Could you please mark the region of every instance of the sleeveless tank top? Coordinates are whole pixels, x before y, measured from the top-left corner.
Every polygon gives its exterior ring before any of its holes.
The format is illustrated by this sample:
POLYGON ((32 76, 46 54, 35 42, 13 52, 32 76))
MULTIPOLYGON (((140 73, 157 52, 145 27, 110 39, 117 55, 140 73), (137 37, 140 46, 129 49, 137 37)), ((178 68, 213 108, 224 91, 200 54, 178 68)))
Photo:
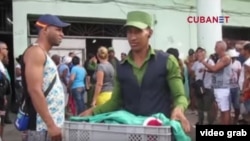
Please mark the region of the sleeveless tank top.
MULTIPOLYGON (((226 67, 222 69, 218 72, 214 73, 214 75, 212 77, 212 84, 213 88, 230 88, 231 86, 231 75, 232 77, 231 62, 230 64, 226 66, 226 67)), ((218 62, 220 61, 219 59, 218 62)))
MULTIPOLYGON (((59 127, 62 127, 64 122, 64 96, 63 87, 60 80, 58 73, 57 68, 55 64, 47 53, 45 53, 45 57, 46 57, 44 64, 43 77, 42 90, 44 93, 52 82, 55 76, 56 76, 56 80, 53 86, 50 91, 46 97, 46 101, 48 108, 49 112, 53 119, 55 124, 59 127)), ((24 95, 28 97, 27 105, 29 106, 28 111, 30 118, 30 120, 28 124, 28 129, 31 130, 40 131, 44 131, 48 130, 46 125, 39 114, 36 111, 33 105, 29 96, 29 91, 28 93, 27 87, 25 73, 24 73, 26 69, 30 68, 26 68, 25 64, 22 60, 21 62, 22 82, 24 95)), ((37 44, 32 44, 35 45, 37 44)))
MULTIPOLYGON (((64 98, 64 93, 62 84, 59 77, 56 65, 54 63, 51 58, 47 55, 46 56, 47 58, 45 63, 43 77, 43 91, 47 91, 45 90, 48 88, 52 81, 55 75, 56 75, 57 78, 55 83, 51 90, 48 94, 46 98, 47 103, 49 111, 55 123, 58 127, 62 127, 64 122, 64 115, 65 117, 64 111, 64 107, 65 103, 64 98)), ((46 125, 43 121, 39 114, 37 112, 36 129, 38 131, 47 130, 47 126, 46 125)))

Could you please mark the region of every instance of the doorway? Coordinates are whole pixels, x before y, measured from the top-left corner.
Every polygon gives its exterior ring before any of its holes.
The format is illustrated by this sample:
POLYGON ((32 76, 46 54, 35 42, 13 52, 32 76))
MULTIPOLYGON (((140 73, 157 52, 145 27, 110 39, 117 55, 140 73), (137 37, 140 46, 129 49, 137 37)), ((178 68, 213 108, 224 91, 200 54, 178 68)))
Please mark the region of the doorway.
POLYGON ((223 26, 222 28, 223 38, 229 39, 232 40, 232 39, 235 40, 250 40, 250 28, 244 27, 239 27, 227 26, 223 26))
MULTIPOLYGON (((1 41, 6 43, 8 47, 8 54, 9 62, 8 66, 6 66, 10 75, 11 79, 11 84, 12 90, 14 90, 15 86, 15 60, 14 55, 13 40, 13 35, 11 34, 1 34, 0 33, 1 41)), ((15 92, 16 91, 12 91, 12 103, 15 99, 15 92)))
POLYGON ((89 56, 89 54, 93 54, 96 55, 97 51, 100 46, 104 46, 107 47, 107 48, 112 46, 112 39, 98 39, 92 38, 90 39, 86 39, 86 56, 89 56))

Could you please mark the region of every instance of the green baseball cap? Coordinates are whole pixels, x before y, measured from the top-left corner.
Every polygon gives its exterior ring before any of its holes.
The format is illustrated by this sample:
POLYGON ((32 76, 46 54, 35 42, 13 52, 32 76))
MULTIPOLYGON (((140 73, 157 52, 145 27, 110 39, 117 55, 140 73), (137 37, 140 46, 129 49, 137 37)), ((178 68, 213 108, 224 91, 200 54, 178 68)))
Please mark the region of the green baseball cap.
POLYGON ((114 51, 114 48, 113 47, 109 47, 108 49, 109 53, 110 51, 114 51))
POLYGON ((151 15, 145 12, 141 11, 131 11, 133 12, 129 12, 127 15, 127 21, 125 25, 127 28, 127 26, 131 26, 136 27, 140 29, 144 29, 148 27, 151 27, 152 25, 152 19, 151 15))

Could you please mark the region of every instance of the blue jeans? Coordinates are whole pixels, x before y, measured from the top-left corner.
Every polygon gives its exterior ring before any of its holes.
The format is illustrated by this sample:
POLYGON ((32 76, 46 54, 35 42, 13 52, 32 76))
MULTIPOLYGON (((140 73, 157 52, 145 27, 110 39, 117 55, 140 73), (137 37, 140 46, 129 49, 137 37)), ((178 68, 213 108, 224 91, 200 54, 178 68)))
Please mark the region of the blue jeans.
POLYGON ((245 110, 246 108, 247 113, 250 113, 250 100, 248 100, 244 102, 245 110))
POLYGON ((72 95, 74 99, 76 104, 77 112, 78 115, 85 110, 84 98, 85 88, 83 87, 80 87, 72 89, 72 95))
POLYGON ((230 90, 231 102, 233 106, 234 109, 240 109, 240 92, 239 88, 231 88, 230 90))

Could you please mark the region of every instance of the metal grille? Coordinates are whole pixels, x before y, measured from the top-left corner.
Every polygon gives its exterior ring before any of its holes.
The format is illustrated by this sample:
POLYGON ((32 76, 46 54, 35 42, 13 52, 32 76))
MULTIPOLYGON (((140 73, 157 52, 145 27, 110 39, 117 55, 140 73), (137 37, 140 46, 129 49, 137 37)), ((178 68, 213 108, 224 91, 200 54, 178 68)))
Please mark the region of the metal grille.
MULTIPOLYGON (((87 23, 71 22, 71 26, 64 28, 64 32, 65 36, 81 36, 98 37, 126 37, 126 33, 123 24, 119 24, 101 23, 87 23)), ((30 32, 29 30, 30 35, 37 35, 38 33, 37 29, 35 26, 35 21, 33 20, 29 22, 30 28, 30 32)))

